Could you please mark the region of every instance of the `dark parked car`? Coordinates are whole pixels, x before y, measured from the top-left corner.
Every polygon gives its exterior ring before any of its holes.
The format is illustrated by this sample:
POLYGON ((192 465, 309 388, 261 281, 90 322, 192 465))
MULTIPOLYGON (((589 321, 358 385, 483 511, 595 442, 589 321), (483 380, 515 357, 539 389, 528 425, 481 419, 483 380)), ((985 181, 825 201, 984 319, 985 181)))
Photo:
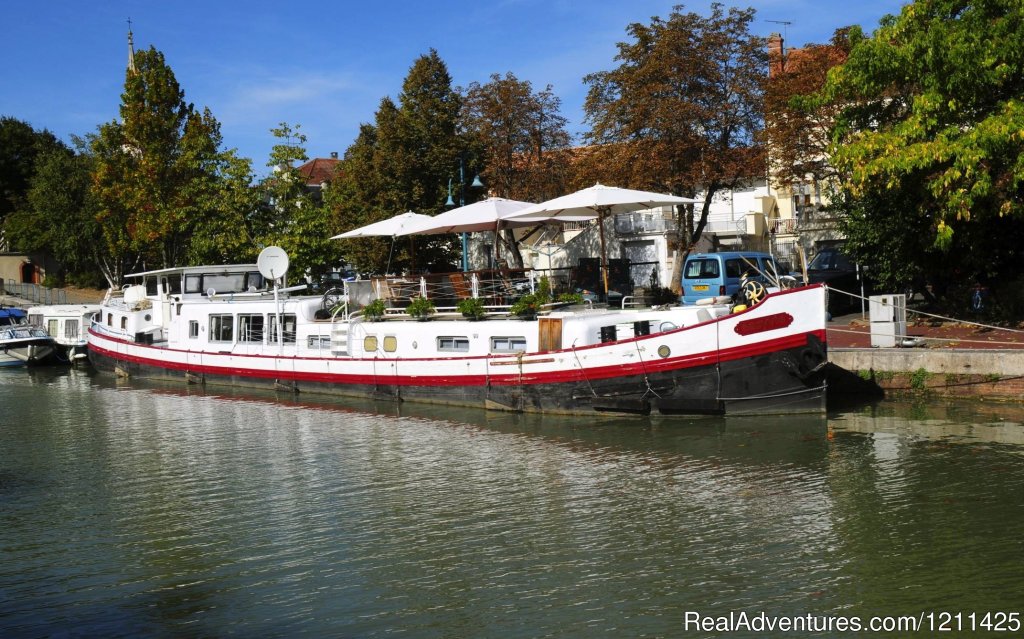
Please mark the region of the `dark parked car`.
POLYGON ((828 311, 833 315, 861 308, 860 295, 870 295, 869 281, 865 281, 862 292, 861 279, 864 275, 864 268, 858 269, 855 262, 838 248, 828 247, 818 252, 810 262, 807 269, 809 283, 824 283, 830 288, 841 292, 830 292, 828 299, 828 311))

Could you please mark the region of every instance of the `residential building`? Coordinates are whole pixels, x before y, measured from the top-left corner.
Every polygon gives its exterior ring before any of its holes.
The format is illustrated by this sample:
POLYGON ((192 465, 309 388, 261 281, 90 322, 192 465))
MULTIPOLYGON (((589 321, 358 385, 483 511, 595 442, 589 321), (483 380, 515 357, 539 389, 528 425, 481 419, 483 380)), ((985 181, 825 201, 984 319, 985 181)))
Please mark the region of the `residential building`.
POLYGON ((330 158, 315 158, 297 167, 298 172, 305 182, 307 190, 318 200, 322 197, 322 192, 331 179, 336 176, 340 162, 337 152, 331 152, 330 158))

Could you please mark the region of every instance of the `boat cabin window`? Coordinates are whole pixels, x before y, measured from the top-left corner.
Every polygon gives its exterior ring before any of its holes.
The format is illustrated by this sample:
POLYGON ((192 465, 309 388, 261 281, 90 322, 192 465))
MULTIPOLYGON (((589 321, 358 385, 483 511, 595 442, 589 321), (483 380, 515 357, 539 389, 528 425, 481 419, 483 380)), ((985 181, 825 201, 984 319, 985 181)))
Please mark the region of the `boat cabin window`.
POLYGON ((189 331, 188 336, 193 339, 198 338, 199 334, 199 322, 196 320, 189 320, 189 331))
POLYGON ((397 338, 392 335, 386 335, 383 340, 383 344, 382 344, 384 352, 392 353, 397 350, 397 338))
POLYGON ((491 337, 491 353, 508 353, 522 351, 526 351, 526 341, 525 337, 510 337, 505 336, 501 337, 491 337))
POLYGON ((121 317, 120 328, 124 331, 127 327, 127 318, 128 317, 125 316, 121 317))
POLYGON ((244 285, 245 274, 226 274, 222 275, 204 274, 202 279, 204 292, 212 289, 217 293, 225 294, 230 293, 241 292, 245 290, 244 285))
POLYGON ((233 316, 229 314, 216 314, 209 317, 209 340, 212 342, 229 342, 233 341, 233 316))
POLYGON ((437 350, 443 352, 468 352, 469 348, 469 341, 468 337, 460 336, 441 336, 437 338, 437 350))
POLYGON ((238 317, 238 342, 262 343, 264 338, 264 316, 261 314, 240 314, 238 317))
POLYGON ((59 323, 57 319, 51 319, 47 321, 47 332, 50 336, 55 337, 59 337, 58 330, 58 323, 59 323))
POLYGON ((185 293, 199 293, 203 292, 202 283, 202 275, 197 274, 195 275, 185 275, 185 293))
POLYGON ((106 324, 109 326, 113 326, 112 318, 112 314, 108 312, 107 317, 106 324))
POLYGON ((181 294, 181 279, 178 277, 172 277, 168 278, 166 277, 162 279, 165 290, 168 294, 181 294))
MULTIPOLYGON (((216 293, 223 294, 260 291, 265 287, 264 279, 259 272, 250 272, 246 273, 211 273, 186 275, 184 279, 184 293, 204 293, 210 289, 214 289, 216 293)), ((172 293, 177 293, 174 282, 171 282, 172 293)))
POLYGON ((307 348, 313 350, 324 350, 330 348, 330 336, 309 336, 307 340, 307 348))
POLYGON ((64 337, 74 339, 79 337, 79 320, 75 319, 66 319, 64 325, 64 337))
MULTIPOLYGON (((296 343, 297 323, 296 314, 282 314, 282 323, 284 328, 281 342, 286 343, 296 343)), ((268 342, 273 343, 278 343, 277 328, 277 318, 276 314, 271 314, 267 317, 269 326, 268 337, 268 342)))
POLYGON ((365 337, 363 341, 363 348, 364 352, 374 352, 377 350, 378 342, 377 337, 373 335, 365 337))

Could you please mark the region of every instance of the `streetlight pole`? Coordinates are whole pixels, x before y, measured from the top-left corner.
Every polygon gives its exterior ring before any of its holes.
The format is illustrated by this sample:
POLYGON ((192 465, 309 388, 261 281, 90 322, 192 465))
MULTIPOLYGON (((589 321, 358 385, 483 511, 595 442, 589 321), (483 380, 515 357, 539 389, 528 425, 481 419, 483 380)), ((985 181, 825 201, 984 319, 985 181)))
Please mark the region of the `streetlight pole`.
MULTIPOLYGON (((459 207, 465 207, 465 200, 464 195, 465 191, 464 164, 464 159, 461 155, 459 158, 459 207)), ((462 268, 463 272, 469 271, 468 248, 468 233, 462 231, 461 235, 462 257, 462 268)), ((452 180, 449 178, 447 206, 454 206, 454 202, 452 196, 452 180)), ((483 183, 480 181, 479 176, 475 176, 471 187, 483 187, 483 183)))

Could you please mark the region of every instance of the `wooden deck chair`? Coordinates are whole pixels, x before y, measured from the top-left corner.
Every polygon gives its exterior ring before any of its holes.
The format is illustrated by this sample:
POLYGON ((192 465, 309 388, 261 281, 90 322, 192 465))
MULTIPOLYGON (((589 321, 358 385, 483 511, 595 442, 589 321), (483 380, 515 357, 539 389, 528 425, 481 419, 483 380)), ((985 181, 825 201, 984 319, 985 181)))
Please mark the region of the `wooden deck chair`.
POLYGON ((386 277, 378 276, 372 276, 371 279, 372 293, 374 297, 383 300, 387 305, 392 299, 392 292, 386 277))
POLYGON ((462 273, 449 273, 448 277, 455 295, 456 299, 460 300, 472 297, 472 293, 470 285, 466 280, 462 273))

